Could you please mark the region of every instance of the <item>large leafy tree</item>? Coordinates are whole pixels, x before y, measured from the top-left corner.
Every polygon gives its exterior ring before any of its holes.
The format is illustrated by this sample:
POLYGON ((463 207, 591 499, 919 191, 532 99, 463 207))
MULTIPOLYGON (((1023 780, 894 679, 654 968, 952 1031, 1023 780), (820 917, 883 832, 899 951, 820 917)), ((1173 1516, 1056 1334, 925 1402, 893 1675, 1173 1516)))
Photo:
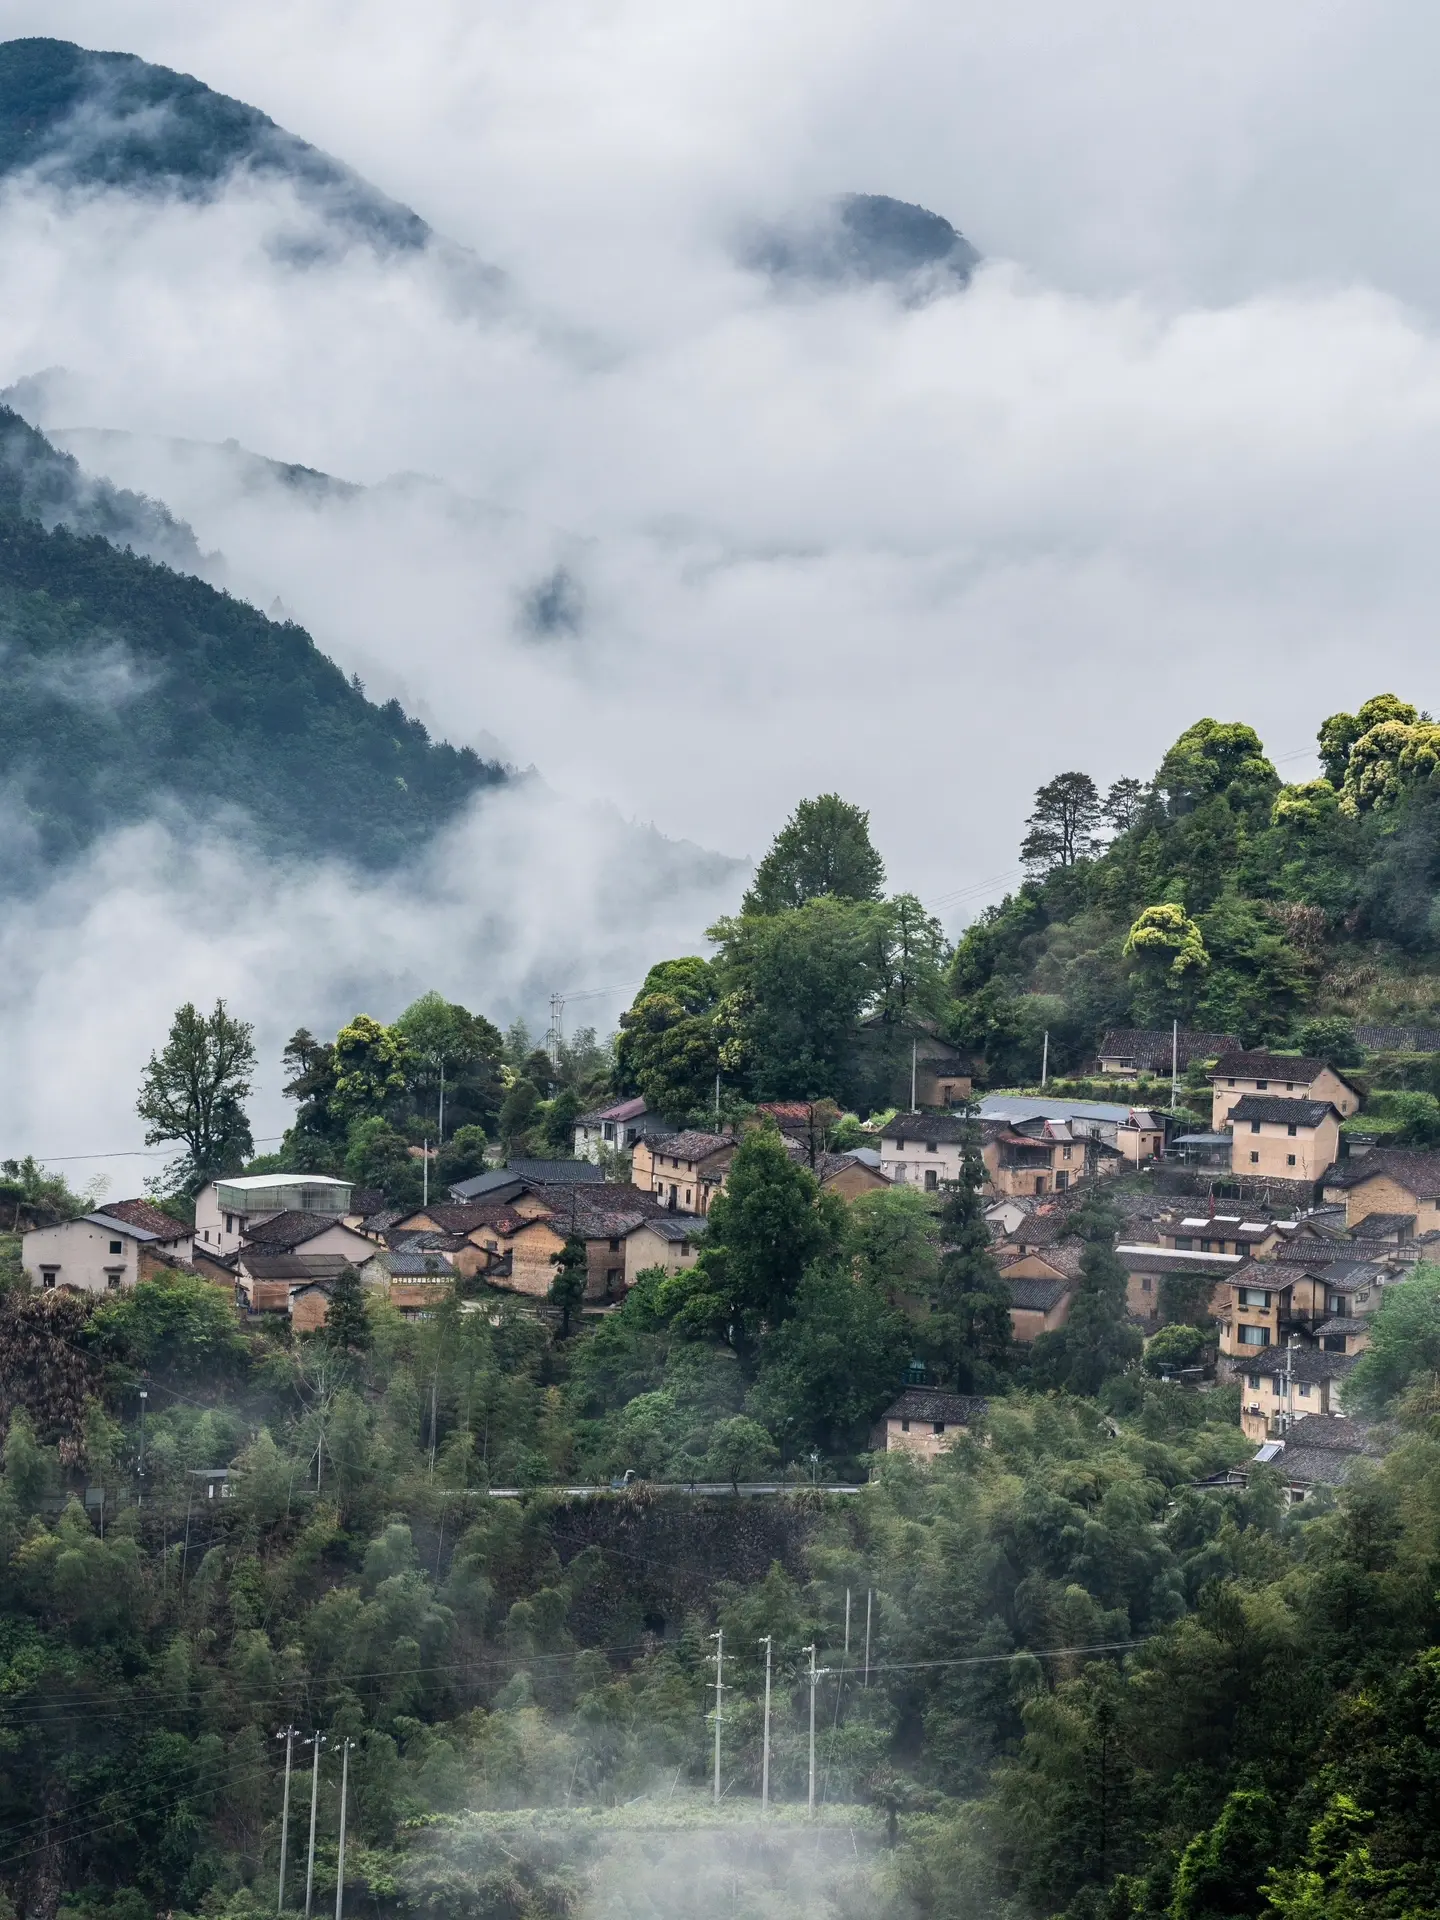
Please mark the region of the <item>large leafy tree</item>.
POLYGON ((555 1271, 549 1291, 549 1301, 559 1307, 562 1315, 561 1337, 568 1340, 574 1316, 579 1312, 584 1300, 587 1282, 588 1262, 585 1238, 579 1232, 573 1231, 568 1234, 560 1251, 550 1257, 555 1271))
POLYGON ((869 836, 869 814, 832 793, 801 802, 760 863, 741 910, 747 914, 776 914, 825 895, 858 901, 879 900, 885 876, 883 863, 869 836))
POLYGON ((184 1153, 167 1175, 175 1186, 194 1192, 219 1175, 237 1171, 254 1148, 244 1103, 251 1094, 256 1055, 251 1024, 231 1017, 223 1000, 218 999, 208 1016, 188 1002, 177 1010, 164 1048, 151 1056, 143 1076, 136 1110, 147 1123, 146 1144, 183 1143, 184 1153))
POLYGON ((1057 776, 1035 792, 1033 813, 1026 819, 1027 832, 1020 849, 1022 862, 1033 872, 1045 873, 1055 868, 1067 868, 1093 855, 1098 848, 1098 832, 1102 817, 1102 802, 1094 780, 1084 772, 1071 771, 1057 776))
POLYGON ((335 1085, 331 1100, 332 1110, 349 1125, 356 1120, 382 1114, 390 1103, 405 1091, 409 1052, 405 1039, 367 1014, 358 1014, 337 1033, 334 1048, 335 1085))
POLYGON ((403 1071, 418 1123, 425 1130, 433 1124, 436 1139, 467 1121, 493 1122, 501 1096, 499 1068, 505 1046, 502 1034, 489 1020, 431 990, 415 1001, 396 1019, 390 1031, 403 1045, 405 1053, 403 1071))
POLYGON ((1057 1332, 1040 1336, 1032 1348, 1032 1370, 1038 1382, 1063 1386, 1075 1394, 1094 1395, 1106 1381, 1128 1369, 1140 1356, 1144 1339, 1127 1318, 1127 1274, 1113 1249, 1120 1227, 1120 1216, 1109 1198, 1094 1188, 1074 1217, 1074 1228, 1084 1244, 1079 1283, 1066 1325, 1057 1332))
POLYGON ((692 1331, 721 1334, 745 1359, 753 1355, 764 1329, 777 1327, 789 1317, 806 1268, 838 1250, 844 1234, 843 1203, 821 1191, 811 1172, 791 1159, 779 1132, 768 1127, 749 1130, 732 1157, 725 1189, 710 1205, 705 1247, 695 1268, 675 1276, 666 1291, 667 1302, 692 1331))

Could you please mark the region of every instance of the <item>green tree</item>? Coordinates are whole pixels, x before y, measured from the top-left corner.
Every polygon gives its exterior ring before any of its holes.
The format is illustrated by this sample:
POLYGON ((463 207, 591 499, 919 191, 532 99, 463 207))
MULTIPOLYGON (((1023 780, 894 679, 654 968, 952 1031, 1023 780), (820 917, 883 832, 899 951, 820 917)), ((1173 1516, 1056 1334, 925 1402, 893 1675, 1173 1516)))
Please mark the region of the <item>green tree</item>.
POLYGON ((573 1154, 576 1122, 582 1110, 582 1103, 577 1092, 563 1086, 546 1107, 543 1125, 545 1143, 552 1151, 565 1156, 573 1154))
POLYGON ((1417 708, 1392 694, 1382 694, 1365 701, 1356 714, 1336 713, 1322 723, 1317 736, 1325 778, 1337 791, 1346 784, 1351 751, 1358 740, 1377 726, 1391 721, 1409 727, 1419 719, 1417 708))
POLYGON ((404 1047, 404 1072, 421 1128, 438 1140, 442 1135, 441 1094, 452 1130, 458 1114, 466 1118, 477 1105, 491 1113, 498 1101, 498 1069, 505 1045, 500 1031, 487 1019, 431 990, 407 1007, 389 1030, 404 1047))
POLYGON ((499 1122, 501 1138, 507 1149, 513 1149, 514 1143, 522 1139, 535 1123, 541 1100, 539 1089, 529 1078, 519 1078, 510 1088, 501 1109, 499 1122))
POLYGON ((346 1265, 331 1284, 323 1333, 325 1342, 339 1352, 363 1353, 371 1346, 372 1330, 364 1286, 359 1273, 353 1266, 346 1265))
POLYGON ((1079 771, 1060 774, 1035 792, 1033 813, 1026 820, 1027 831, 1020 848, 1021 861, 1030 871, 1044 874, 1056 868, 1067 868, 1093 856, 1099 844, 1097 836, 1102 817, 1102 802, 1093 778, 1079 771))
POLYGON ((757 1478, 773 1466, 777 1457, 774 1443, 766 1429, 756 1421, 744 1415, 735 1415, 719 1422, 712 1431, 704 1468, 705 1473, 730 1482, 736 1493, 742 1478, 748 1480, 757 1478))
POLYGON ((1296 1030, 1295 1043, 1304 1055, 1320 1058, 1341 1069, 1360 1066, 1364 1055, 1357 1042, 1353 1023, 1343 1016, 1323 1016, 1302 1021, 1296 1030))
POLYGON ((187 1381, 232 1379, 247 1367, 249 1346, 235 1323, 234 1310, 227 1291, 191 1272, 162 1272, 130 1289, 102 1299, 90 1322, 95 1334, 129 1361, 154 1374, 187 1381))
MULTIPOLYGON (((644 1096, 648 1110, 678 1122, 699 1115, 710 1103, 719 1066, 719 1041, 712 1006, 696 1012, 689 1009, 698 995, 650 988, 649 979, 630 1009, 622 1014, 616 1050, 616 1073, 622 1090, 644 1096)), ((662 969, 651 969, 651 980, 662 969)))
POLYGON ((442 1148, 436 1164, 435 1177, 438 1186, 447 1187, 486 1171, 487 1138, 483 1127, 471 1124, 458 1128, 442 1148))
POLYGON ((549 1300, 560 1308, 562 1316, 561 1338, 569 1339, 572 1320, 583 1304, 586 1292, 588 1275, 588 1256, 585 1238, 573 1230, 567 1237, 561 1250, 550 1258, 555 1271, 549 1291, 549 1300))
POLYGON ((928 1296, 939 1267, 939 1231, 935 1213, 923 1194, 913 1187, 893 1186, 859 1195, 849 1208, 848 1247, 861 1277, 891 1301, 902 1295, 924 1301, 928 1296))
POLYGON ((1176 1872, 1169 1920, 1234 1920, 1235 1916, 1259 1913, 1264 1903, 1259 1887, 1274 1856, 1279 1824, 1276 1807, 1267 1792, 1248 1786, 1231 1792, 1214 1826, 1194 1837, 1182 1854, 1176 1872))
POLYGON ((301 1028, 292 1035, 282 1054, 282 1065, 288 1076, 283 1088, 284 1095, 297 1103, 296 1117, 284 1143, 286 1164, 301 1171, 335 1171, 344 1149, 346 1122, 336 1103, 336 1067, 334 1046, 319 1041, 308 1029, 301 1028))
POLYGON ((1127 1320, 1127 1273, 1113 1250, 1121 1220, 1110 1199, 1095 1188, 1074 1216, 1074 1228, 1084 1244, 1079 1283, 1066 1325, 1057 1332, 1042 1335, 1032 1346, 1032 1373, 1039 1382, 1062 1386, 1079 1395, 1092 1395, 1141 1356, 1143 1337, 1127 1320))
POLYGON ((754 881, 742 904, 743 915, 773 915, 825 896, 836 896, 853 901, 878 901, 884 883, 884 866, 870 839, 868 814, 832 793, 801 802, 757 867, 754 881))
POLYGON ((1378 1415, 1392 1410, 1410 1387, 1440 1376, 1440 1266, 1422 1261, 1404 1281, 1384 1289, 1379 1308, 1369 1322, 1370 1342, 1346 1385, 1346 1406, 1378 1415))
POLYGON ((1147 1372, 1156 1375, 1192 1366, 1200 1361, 1206 1345, 1206 1334, 1198 1328, 1182 1324, 1171 1324, 1161 1328, 1145 1345, 1144 1362, 1147 1372))
POLYGON ((359 1186, 382 1189, 388 1201, 401 1205, 415 1204, 420 1199, 423 1187, 422 1173, 418 1163, 411 1155, 406 1138, 382 1116, 372 1115, 355 1120, 349 1128, 343 1165, 345 1175, 359 1186))
POLYGON ((1130 831, 1141 819, 1148 793, 1144 783, 1134 777, 1122 777, 1114 782, 1107 791, 1101 809, 1101 816, 1113 834, 1117 836, 1130 831))
POLYGON ((719 1333, 743 1355, 752 1354, 764 1327, 776 1328, 790 1315, 803 1274, 812 1263, 836 1252, 843 1238, 843 1203, 822 1192, 810 1171, 792 1161, 777 1130, 767 1127, 747 1131, 732 1157, 725 1189, 710 1205, 705 1245, 696 1266, 669 1281, 665 1295, 684 1323, 696 1331, 719 1333))
POLYGON ((788 1457, 815 1448, 829 1456, 858 1453, 865 1447, 870 1426, 896 1390, 914 1339, 908 1322, 867 1279, 857 1278, 848 1264, 823 1263, 809 1268, 796 1291, 793 1314, 763 1341, 758 1380, 747 1404, 781 1440, 788 1457))
POLYGON ((1244 723, 1221 723, 1206 717, 1185 730, 1165 756, 1154 782, 1172 819, 1184 817, 1212 798, 1222 799, 1235 815, 1257 814, 1266 820, 1280 783, 1255 731, 1244 723))
POLYGON ((243 1104, 250 1095, 256 1056, 251 1025, 230 1016, 222 999, 207 1017, 188 1001, 176 1011, 164 1049, 151 1056, 144 1072, 136 1110, 147 1123, 146 1145, 182 1141, 185 1151, 172 1172, 175 1184, 193 1193, 220 1174, 237 1172, 254 1148, 243 1104))
POLYGON ((923 1345, 948 1382, 961 1392, 985 1391, 997 1385, 1007 1369, 1012 1351, 1009 1289, 1000 1274, 993 1255, 980 1192, 985 1178, 976 1130, 969 1130, 963 1148, 959 1178, 947 1195, 941 1215, 939 1268, 930 1293, 931 1313, 922 1326, 923 1345))
POLYGON ((388 1103, 404 1090, 408 1051, 403 1041, 368 1014, 358 1014, 337 1033, 333 1051, 335 1078, 332 1108, 347 1124, 383 1113, 388 1103))

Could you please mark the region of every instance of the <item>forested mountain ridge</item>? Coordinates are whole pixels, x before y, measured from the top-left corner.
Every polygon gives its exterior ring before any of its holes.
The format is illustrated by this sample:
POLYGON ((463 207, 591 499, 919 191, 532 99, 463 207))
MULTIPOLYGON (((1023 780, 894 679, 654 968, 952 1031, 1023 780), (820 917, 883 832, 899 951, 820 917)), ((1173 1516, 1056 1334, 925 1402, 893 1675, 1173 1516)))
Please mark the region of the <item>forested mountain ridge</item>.
POLYGON ((1022 854, 1031 875, 1014 894, 984 912, 958 942, 950 972, 952 1037, 984 1056, 992 1084, 1035 1078, 1047 1030, 1051 1069, 1084 1069, 1106 1028, 1187 1026, 1238 1034, 1247 1044, 1288 1041, 1306 1021, 1438 1024, 1440 980, 1440 729, 1413 705, 1387 693, 1326 720, 1319 731, 1322 778, 1285 786, 1251 726, 1206 718, 1185 729, 1150 780, 1122 778, 1103 796, 1084 772, 1063 773, 1039 791, 1022 854))
POLYGON ((148 531, 182 545, 187 530, 147 500, 90 481, 12 413, 0 412, 0 663, 7 695, 0 707, 0 761, 12 822, 0 875, 10 885, 38 877, 109 829, 177 806, 194 819, 243 816, 258 845, 269 851, 338 856, 383 867, 416 851, 476 793, 505 779, 503 770, 467 749, 437 743, 393 701, 377 707, 292 623, 273 620, 202 581, 112 543, 148 531))
POLYGON ((27 172, 60 189, 118 188, 137 193, 205 200, 214 196, 237 171, 284 182, 338 231, 382 249, 415 250, 427 246, 433 233, 417 213, 387 197, 347 167, 276 124, 256 108, 212 90, 200 81, 126 53, 93 51, 61 40, 37 37, 0 42, 0 177, 27 172))

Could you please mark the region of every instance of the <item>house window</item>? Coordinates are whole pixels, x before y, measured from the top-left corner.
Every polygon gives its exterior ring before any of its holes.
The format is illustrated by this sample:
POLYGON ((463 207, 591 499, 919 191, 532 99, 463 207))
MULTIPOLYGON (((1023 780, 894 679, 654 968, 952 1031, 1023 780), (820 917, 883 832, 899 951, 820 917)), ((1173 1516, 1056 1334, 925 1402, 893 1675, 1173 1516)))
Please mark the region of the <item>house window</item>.
POLYGON ((690 1243, 686 1240, 682 1240, 679 1244, 679 1249, 681 1256, 688 1256, 690 1252, 690 1243))
POLYGON ((118 1290, 123 1276, 123 1269, 107 1269, 105 1273, 107 1290, 118 1290))
POLYGON ((1071 1147, 1067 1145, 1062 1148, 1062 1158, 1068 1161, 1071 1157, 1071 1147))
POLYGON ((1239 1343, 1243 1346, 1263 1347, 1269 1345, 1270 1339, 1269 1328, 1243 1324, 1238 1330, 1239 1343))
POLYGON ((1292 1091, 1294 1087, 1294 1082, 1286 1082, 1285 1085, 1287 1091, 1292 1091))
POLYGON ((1263 1091, 1268 1090, 1268 1080, 1257 1080, 1255 1084, 1257 1091, 1263 1091))
POLYGON ((1292 1153, 1287 1155, 1287 1165, 1293 1168, 1296 1164, 1296 1155, 1292 1153))
POLYGON ((938 1144, 934 1141, 927 1141, 925 1144, 925 1150, 930 1153, 938 1152, 938 1144))
POLYGON ((685 1196, 686 1204, 688 1206, 692 1204, 692 1190, 687 1188, 685 1196))
POLYGON ((1236 1086, 1237 1082, 1234 1078, 1229 1078, 1227 1081, 1227 1085, 1232 1088, 1236 1086))
POLYGON ((608 1248, 609 1252, 616 1252, 620 1251, 620 1239, 618 1237, 609 1239, 608 1248))
POLYGON ((607 1141, 613 1140, 614 1136, 614 1127, 612 1122, 604 1122, 602 1125, 602 1137, 607 1141))
POLYGON ((1258 1164, 1259 1160, 1259 1153, 1252 1151, 1249 1156, 1249 1160, 1250 1164, 1258 1164))
POLYGON ((1142 1292, 1148 1294, 1152 1292, 1153 1288, 1153 1281, 1151 1276, 1143 1276, 1141 1282, 1142 1292))
POLYGON ((1213 1243, 1209 1240, 1201 1239, 1199 1250, 1203 1252, 1209 1252, 1213 1250, 1213 1243))
POLYGON ((1055 1185, 1056 1191, 1062 1191, 1067 1189, 1069 1177, 1068 1172, 1062 1171, 1058 1171, 1055 1177, 1055 1185))
POLYGON ((938 1176, 935 1168, 926 1168, 924 1173, 925 1191, 934 1192, 938 1190, 938 1176))
POLYGON ((934 1422, 932 1425, 934 1435, 939 1436, 944 1434, 946 1430, 945 1422, 934 1422))
POLYGON ((42 1268, 42 1283, 44 1288, 53 1289, 56 1285, 59 1268, 42 1268))
POLYGON ((1258 1391, 1260 1387, 1260 1375, 1252 1373, 1246 1376, 1249 1389, 1253 1391, 1258 1391))
POLYGON ((225 1216, 225 1231, 228 1233, 233 1231, 233 1216, 227 1213, 225 1216))
POLYGON ((1297 1123, 1287 1123, 1287 1134, 1291 1137, 1297 1137, 1298 1129, 1297 1123))
POLYGON ((910 1420, 907 1418, 901 1420, 901 1431, 907 1433, 910 1431, 910 1420))
POLYGON ((1301 1383, 1298 1388, 1299 1396, 1309 1398, 1311 1391, 1311 1386, 1307 1383, 1301 1383))
POLYGON ((1261 1130, 1261 1123, 1258 1121, 1252 1121, 1250 1124, 1250 1130, 1252 1134, 1259 1134, 1261 1130))
POLYGON ((617 1268, 612 1268, 607 1270, 606 1278, 607 1288, 613 1289, 623 1278, 623 1269, 617 1268))
POLYGON ((1175 1241, 1175 1246, 1177 1250, 1193 1250, 1194 1245, 1193 1238, 1189 1237, 1177 1237, 1175 1241))
POLYGON ((1242 1287, 1239 1291, 1239 1303, 1241 1307, 1252 1308, 1268 1311, 1271 1303, 1269 1290, 1249 1287, 1242 1287))
POLYGON ((1343 1296, 1332 1294, 1327 1298, 1327 1311, 1332 1315, 1343 1315, 1346 1311, 1346 1304, 1343 1296))
POLYGON ((1046 1176, 1037 1174, 1035 1184, 1035 1191, 1037 1195, 1046 1192, 1046 1176))
POLYGON ((109 1242, 109 1252, 113 1255, 117 1255, 123 1253, 123 1246, 121 1241, 117 1240, 113 1240, 109 1242))

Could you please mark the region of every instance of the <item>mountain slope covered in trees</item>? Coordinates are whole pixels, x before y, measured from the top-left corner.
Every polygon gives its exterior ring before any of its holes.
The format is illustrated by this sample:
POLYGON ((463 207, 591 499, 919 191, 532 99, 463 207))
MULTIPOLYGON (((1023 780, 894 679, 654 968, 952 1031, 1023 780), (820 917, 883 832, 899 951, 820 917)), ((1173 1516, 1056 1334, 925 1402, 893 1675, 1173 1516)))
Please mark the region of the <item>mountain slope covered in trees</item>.
POLYGON ((109 829, 177 806, 191 817, 237 819, 268 851, 336 855, 381 867, 416 851, 476 793, 503 780, 503 771, 470 751, 438 743, 394 701, 377 707, 292 623, 278 623, 201 581, 114 544, 123 537, 183 548, 189 531, 153 503, 87 479, 15 415, 0 411, 0 647, 7 692, 0 710, 0 760, 9 824, 0 874, 12 885, 44 872, 109 829))

